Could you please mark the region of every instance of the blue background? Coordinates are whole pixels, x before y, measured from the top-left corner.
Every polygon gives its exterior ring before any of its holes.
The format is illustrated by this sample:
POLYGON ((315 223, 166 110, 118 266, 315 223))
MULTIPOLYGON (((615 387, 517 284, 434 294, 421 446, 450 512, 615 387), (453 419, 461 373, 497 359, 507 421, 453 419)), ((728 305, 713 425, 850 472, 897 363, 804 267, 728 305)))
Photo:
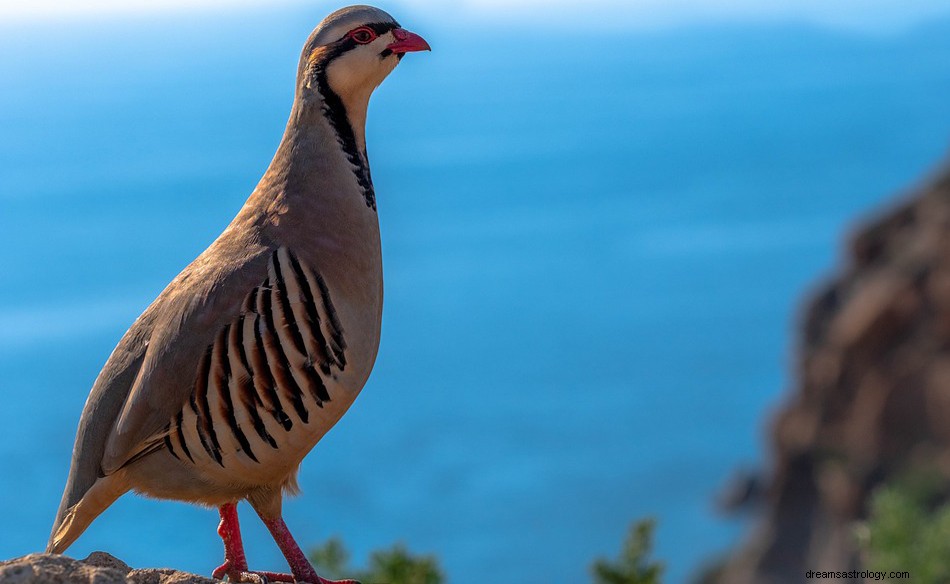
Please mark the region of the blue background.
MULTIPOLYGON (((767 467, 766 423, 791 383, 795 315, 806 293, 834 266, 843 235, 854 222, 924 179, 946 152, 950 126, 950 20, 885 34, 849 32, 787 22, 679 27, 658 31, 561 32, 544 27, 439 22, 396 9, 396 18, 431 41, 432 54, 410 55, 374 95, 367 133, 384 241, 386 301, 382 347, 374 374, 356 405, 301 466, 302 496, 286 503, 287 523, 304 546, 340 534, 360 563, 369 550, 403 540, 415 551, 437 553, 452 582, 583 582, 594 557, 616 555, 630 522, 645 515, 659 518, 657 555, 668 564, 668 582, 680 582, 741 538, 745 523, 715 514, 715 493, 737 466, 767 467)), ((318 7, 286 6, 280 9, 0 25, 0 387, 4 414, 0 440, 0 558, 43 549, 65 480, 78 415, 97 372, 126 328, 177 272, 206 247, 232 218, 270 161, 287 119, 300 45, 325 12, 318 7)), ((128 495, 107 511, 68 552, 78 557, 103 548, 135 566, 169 566, 209 574, 222 558, 215 511, 128 495)), ((249 509, 243 508, 246 543, 255 569, 284 569, 280 554, 249 509)))

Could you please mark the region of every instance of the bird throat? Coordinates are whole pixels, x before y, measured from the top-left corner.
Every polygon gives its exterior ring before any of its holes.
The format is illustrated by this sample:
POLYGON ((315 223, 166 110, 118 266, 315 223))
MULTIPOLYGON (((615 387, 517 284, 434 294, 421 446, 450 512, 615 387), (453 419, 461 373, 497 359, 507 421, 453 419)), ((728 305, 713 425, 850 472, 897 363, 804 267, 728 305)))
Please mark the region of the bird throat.
MULTIPOLYGON (((360 133, 359 140, 354 129, 351 118, 342 99, 330 86, 327 76, 326 61, 316 64, 315 77, 319 92, 323 99, 322 113, 335 133, 340 146, 352 167, 367 206, 376 212, 376 200, 366 151, 362 123, 359 129, 360 133)), ((365 111, 363 115, 361 121, 365 119, 365 111)))

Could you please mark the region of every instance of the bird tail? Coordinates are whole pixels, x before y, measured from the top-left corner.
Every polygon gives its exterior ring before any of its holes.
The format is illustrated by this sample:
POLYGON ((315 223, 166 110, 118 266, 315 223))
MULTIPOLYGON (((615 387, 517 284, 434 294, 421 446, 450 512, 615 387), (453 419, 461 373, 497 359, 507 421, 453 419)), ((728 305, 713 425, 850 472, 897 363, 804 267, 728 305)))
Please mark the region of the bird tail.
POLYGON ((117 499, 129 489, 124 477, 125 473, 121 471, 110 476, 99 478, 77 503, 66 509, 64 513, 57 517, 57 521, 47 547, 47 553, 61 554, 86 530, 90 523, 117 499))
POLYGON ((67 482, 52 527, 48 548, 52 552, 61 553, 82 533, 91 521, 119 496, 125 492, 127 479, 118 472, 107 477, 102 477, 101 464, 113 423, 119 418, 127 396, 144 358, 144 349, 129 345, 126 339, 135 327, 130 330, 116 348, 97 380, 84 407, 77 430, 67 482), (117 359, 124 359, 129 355, 136 355, 131 362, 112 363, 117 359))

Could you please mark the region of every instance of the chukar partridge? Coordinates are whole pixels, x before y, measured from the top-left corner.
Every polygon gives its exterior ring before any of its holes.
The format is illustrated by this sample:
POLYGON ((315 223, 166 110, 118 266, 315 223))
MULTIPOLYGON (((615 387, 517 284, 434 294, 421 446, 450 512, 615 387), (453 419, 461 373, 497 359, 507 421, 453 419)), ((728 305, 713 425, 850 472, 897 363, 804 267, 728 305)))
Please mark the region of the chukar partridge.
POLYGON ((95 381, 80 420, 68 478, 47 551, 60 554, 116 499, 130 490, 146 495, 219 507, 221 518, 219 532, 225 545, 225 563, 213 572, 232 581, 274 580, 323 583, 290 534, 281 516, 282 494, 297 490, 295 475, 303 458, 350 407, 371 372, 379 344, 383 289, 380 240, 375 197, 365 146, 365 121, 370 95, 408 52, 430 50, 425 39, 400 27, 387 12, 368 6, 352 6, 332 13, 317 26, 304 46, 297 73, 295 98, 284 136, 268 169, 234 220, 214 242, 167 286, 124 335, 95 381), (247 499, 268 528, 290 565, 292 575, 248 571, 238 525, 236 502, 247 499))

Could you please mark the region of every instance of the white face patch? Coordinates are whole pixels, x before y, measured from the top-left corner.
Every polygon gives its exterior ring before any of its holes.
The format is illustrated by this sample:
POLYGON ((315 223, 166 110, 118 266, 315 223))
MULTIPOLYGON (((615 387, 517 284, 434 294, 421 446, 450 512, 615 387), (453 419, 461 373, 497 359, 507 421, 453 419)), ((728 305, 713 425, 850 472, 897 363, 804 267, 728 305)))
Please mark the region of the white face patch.
POLYGON ((326 68, 327 81, 331 89, 345 102, 359 102, 368 101, 370 94, 394 69, 399 61, 395 55, 391 54, 385 58, 381 57, 387 46, 396 41, 391 32, 387 32, 371 42, 364 45, 358 45, 332 60, 326 68))

